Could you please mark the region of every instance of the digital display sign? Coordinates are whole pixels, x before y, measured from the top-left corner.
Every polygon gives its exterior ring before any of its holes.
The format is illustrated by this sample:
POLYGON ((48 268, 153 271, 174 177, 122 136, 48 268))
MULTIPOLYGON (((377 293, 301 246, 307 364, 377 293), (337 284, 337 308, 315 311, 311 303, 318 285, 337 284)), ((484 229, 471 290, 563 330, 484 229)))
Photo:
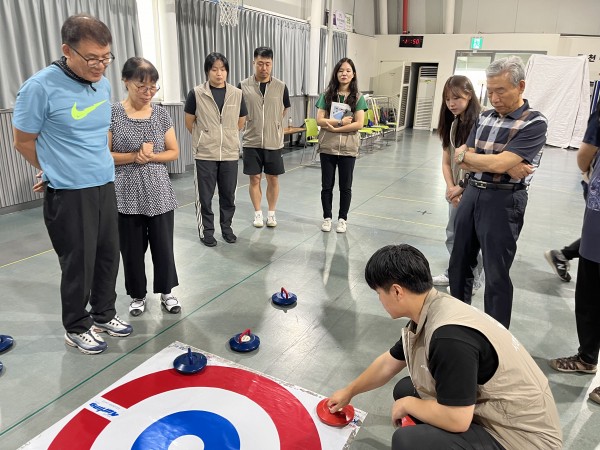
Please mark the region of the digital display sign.
POLYGON ((405 36, 401 36, 400 39, 399 43, 399 47, 420 48, 422 48, 423 44, 423 36, 417 36, 407 35, 405 36))

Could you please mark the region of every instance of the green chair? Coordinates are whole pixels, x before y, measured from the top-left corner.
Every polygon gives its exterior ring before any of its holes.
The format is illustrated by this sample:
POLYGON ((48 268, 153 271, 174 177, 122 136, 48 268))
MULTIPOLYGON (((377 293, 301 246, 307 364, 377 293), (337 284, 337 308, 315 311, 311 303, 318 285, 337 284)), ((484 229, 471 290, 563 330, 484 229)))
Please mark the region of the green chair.
POLYGON ((307 145, 309 144, 313 145, 312 157, 309 163, 310 164, 315 162, 319 143, 318 138, 319 130, 316 119, 312 118, 307 118, 304 120, 306 129, 305 136, 305 143, 301 158, 300 165, 306 165, 303 163, 304 159, 305 152, 307 149, 307 145))

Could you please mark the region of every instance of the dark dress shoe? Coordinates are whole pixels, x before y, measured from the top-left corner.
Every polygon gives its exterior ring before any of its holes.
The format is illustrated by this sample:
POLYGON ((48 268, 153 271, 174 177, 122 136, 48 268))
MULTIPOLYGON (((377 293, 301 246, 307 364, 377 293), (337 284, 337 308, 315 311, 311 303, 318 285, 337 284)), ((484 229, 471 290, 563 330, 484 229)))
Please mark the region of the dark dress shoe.
POLYGON ((214 247, 218 244, 217 243, 216 239, 212 236, 203 236, 205 237, 201 237, 200 239, 203 244, 208 247, 214 247))

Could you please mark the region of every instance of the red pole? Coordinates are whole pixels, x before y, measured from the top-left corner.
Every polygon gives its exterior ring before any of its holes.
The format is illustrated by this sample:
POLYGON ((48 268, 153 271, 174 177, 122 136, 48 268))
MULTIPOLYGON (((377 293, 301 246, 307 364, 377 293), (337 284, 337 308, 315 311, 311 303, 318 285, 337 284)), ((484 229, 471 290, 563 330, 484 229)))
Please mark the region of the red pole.
POLYGON ((408 28, 408 0, 403 0, 403 4, 402 27, 402 34, 407 34, 409 33, 408 28))

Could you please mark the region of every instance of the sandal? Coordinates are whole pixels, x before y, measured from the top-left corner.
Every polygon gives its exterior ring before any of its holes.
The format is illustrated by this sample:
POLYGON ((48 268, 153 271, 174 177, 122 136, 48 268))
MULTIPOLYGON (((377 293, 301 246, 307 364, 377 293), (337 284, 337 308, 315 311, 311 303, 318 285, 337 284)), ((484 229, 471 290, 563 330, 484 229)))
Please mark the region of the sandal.
POLYGON ((161 302, 162 306, 166 309, 166 311, 172 314, 178 314, 181 310, 181 306, 177 298, 171 294, 161 294, 161 302))
POLYGON ((563 372, 571 373, 576 372, 594 374, 597 372, 597 365, 584 362, 578 354, 573 356, 553 359, 549 361, 549 366, 558 371, 563 372))
POLYGON ((139 316, 145 311, 146 297, 139 299, 132 299, 129 306, 129 314, 133 316, 139 316))

